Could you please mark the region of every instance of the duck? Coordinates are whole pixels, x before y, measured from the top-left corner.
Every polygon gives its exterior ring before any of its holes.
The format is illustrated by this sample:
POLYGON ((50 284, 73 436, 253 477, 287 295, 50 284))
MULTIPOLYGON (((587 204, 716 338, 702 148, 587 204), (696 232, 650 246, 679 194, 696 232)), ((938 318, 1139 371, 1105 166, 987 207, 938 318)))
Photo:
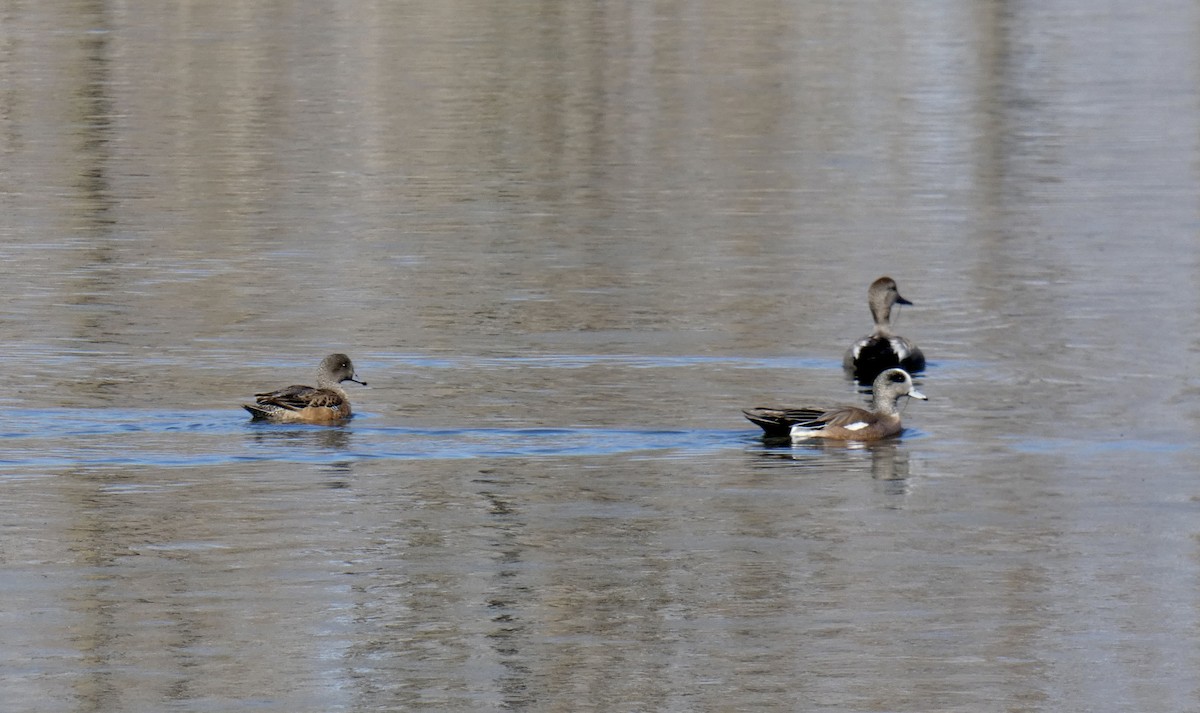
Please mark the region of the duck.
POLYGON ((890 322, 891 312, 893 304, 908 305, 914 304, 901 296, 896 283, 891 277, 883 276, 874 281, 868 289, 868 303, 874 322, 874 329, 870 334, 854 342, 845 353, 842 368, 862 384, 872 383, 876 376, 887 368, 899 367, 913 374, 925 369, 926 361, 923 352, 906 338, 893 333, 890 322))
POLYGON ((743 410, 746 418, 762 428, 766 438, 790 437, 793 443, 800 443, 814 439, 825 439, 843 441, 874 441, 894 436, 903 431, 898 407, 899 399, 906 396, 927 401, 926 396, 915 388, 910 374, 901 368, 891 368, 880 373, 873 382, 872 402, 869 409, 853 406, 782 408, 756 408, 743 410))
POLYGON ((364 386, 368 383, 358 379, 351 359, 343 353, 334 353, 324 358, 319 366, 315 388, 303 385, 294 385, 273 391, 255 394, 255 404, 242 404, 251 415, 252 420, 280 423, 336 424, 343 423, 352 417, 352 407, 347 394, 340 384, 347 380, 364 386))

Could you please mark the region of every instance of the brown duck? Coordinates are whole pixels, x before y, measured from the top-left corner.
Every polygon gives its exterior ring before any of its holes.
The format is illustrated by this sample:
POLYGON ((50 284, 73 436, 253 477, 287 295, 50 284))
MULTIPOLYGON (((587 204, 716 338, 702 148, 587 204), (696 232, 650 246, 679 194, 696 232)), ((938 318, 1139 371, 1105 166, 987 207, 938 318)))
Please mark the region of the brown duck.
POLYGON ((243 404, 244 408, 251 414, 252 420, 286 423, 334 424, 344 422, 353 416, 349 398, 340 384, 344 381, 351 381, 365 386, 366 382, 357 380, 353 364, 347 355, 337 353, 327 356, 321 363, 318 371, 316 387, 293 385, 275 391, 255 394, 255 404, 243 404))

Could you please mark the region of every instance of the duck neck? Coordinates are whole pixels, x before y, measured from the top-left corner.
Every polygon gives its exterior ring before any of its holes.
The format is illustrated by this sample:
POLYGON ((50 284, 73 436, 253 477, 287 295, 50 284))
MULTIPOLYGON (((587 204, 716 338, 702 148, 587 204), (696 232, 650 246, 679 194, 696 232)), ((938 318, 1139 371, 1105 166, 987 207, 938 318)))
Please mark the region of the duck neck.
POLYGON ((879 301, 871 302, 870 308, 874 322, 874 334, 877 336, 889 337, 893 335, 890 328, 890 323, 892 303, 885 299, 879 301))
POLYGON ((894 415, 898 413, 898 401, 899 397, 891 394, 877 394, 873 400, 873 410, 878 414, 886 416, 894 415))
POLYGON ((343 398, 348 398, 345 390, 341 387, 340 383, 323 375, 318 377, 317 382, 317 388, 329 390, 338 394, 343 398))

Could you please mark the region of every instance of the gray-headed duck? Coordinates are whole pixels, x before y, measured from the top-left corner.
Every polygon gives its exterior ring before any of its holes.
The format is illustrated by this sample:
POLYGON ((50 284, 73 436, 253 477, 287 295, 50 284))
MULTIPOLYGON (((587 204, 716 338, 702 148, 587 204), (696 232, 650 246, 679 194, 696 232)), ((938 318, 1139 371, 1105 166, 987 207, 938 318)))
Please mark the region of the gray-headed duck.
POLYGON ((902 369, 894 368, 880 373, 874 381, 871 409, 855 406, 782 408, 756 408, 743 410, 746 417, 764 430, 764 436, 781 438, 789 436, 794 443, 816 438, 849 441, 874 441, 899 434, 903 430, 897 404, 900 397, 909 396, 923 400, 928 398, 915 388, 910 375, 902 369))
POLYGON ((339 385, 344 381, 351 381, 365 386, 366 382, 358 380, 353 364, 347 355, 338 353, 327 356, 320 364, 317 377, 317 386, 292 385, 275 391, 255 394, 256 403, 242 405, 252 416, 252 420, 284 423, 336 424, 344 422, 352 416, 351 404, 345 390, 339 385))
POLYGON ((890 321, 893 304, 909 305, 913 304, 900 295, 895 280, 885 276, 873 282, 868 291, 868 301, 874 322, 874 328, 871 334, 855 342, 844 355, 843 368, 861 383, 871 383, 878 374, 887 368, 900 367, 912 373, 922 371, 925 366, 925 358, 921 350, 908 340, 892 332, 890 321))

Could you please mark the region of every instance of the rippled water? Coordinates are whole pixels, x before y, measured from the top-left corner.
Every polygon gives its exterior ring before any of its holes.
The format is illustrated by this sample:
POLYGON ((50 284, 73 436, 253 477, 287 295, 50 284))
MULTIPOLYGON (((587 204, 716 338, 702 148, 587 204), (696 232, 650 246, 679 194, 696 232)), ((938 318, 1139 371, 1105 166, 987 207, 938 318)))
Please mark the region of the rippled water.
POLYGON ((1194 710, 1198 703, 1200 379, 1191 316, 1200 307, 1197 7, 1173 0, 1148 9, 1079 3, 739 4, 332 3, 12 4, 0 10, 0 287, 6 387, 0 395, 0 709, 19 711, 765 710, 926 711, 1194 710), (741 407, 862 400, 839 366, 843 349, 870 329, 865 288, 884 273, 914 302, 895 322, 931 359, 917 385, 931 400, 906 404, 904 437, 875 445, 764 444, 741 407), (311 381, 321 356, 345 350, 370 386, 349 386, 357 417, 341 428, 251 424, 239 405, 258 391, 311 381))

